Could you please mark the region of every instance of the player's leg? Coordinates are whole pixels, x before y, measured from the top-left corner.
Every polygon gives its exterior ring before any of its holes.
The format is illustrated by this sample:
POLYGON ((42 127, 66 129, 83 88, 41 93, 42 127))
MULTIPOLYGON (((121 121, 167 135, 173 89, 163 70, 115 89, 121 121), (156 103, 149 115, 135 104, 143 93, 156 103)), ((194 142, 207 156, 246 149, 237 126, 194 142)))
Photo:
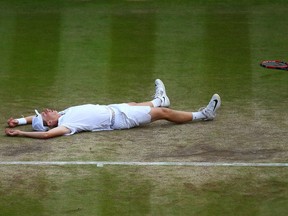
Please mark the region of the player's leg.
POLYGON ((158 120, 165 120, 177 123, 183 123, 191 121, 202 120, 212 120, 215 118, 216 114, 216 110, 220 107, 221 103, 221 100, 219 95, 218 94, 214 94, 211 99, 208 105, 204 108, 197 112, 190 112, 174 110, 167 108, 160 107, 156 108, 152 107, 150 113, 152 122, 158 120))
POLYGON ((155 82, 155 93, 152 101, 143 102, 139 103, 133 102, 127 103, 131 106, 142 106, 159 107, 168 107, 170 106, 170 102, 169 98, 166 93, 165 85, 164 84, 160 79, 156 79, 155 82))
POLYGON ((133 106, 145 106, 154 107, 153 103, 151 102, 153 101, 148 101, 146 102, 141 102, 139 103, 135 102, 131 102, 127 103, 128 105, 133 106))
POLYGON ((192 121, 192 112, 190 112, 174 110, 168 108, 164 108, 160 107, 161 108, 151 108, 151 110, 149 114, 151 115, 151 122, 159 120, 165 120, 170 121, 176 123, 185 123, 191 121, 192 121))

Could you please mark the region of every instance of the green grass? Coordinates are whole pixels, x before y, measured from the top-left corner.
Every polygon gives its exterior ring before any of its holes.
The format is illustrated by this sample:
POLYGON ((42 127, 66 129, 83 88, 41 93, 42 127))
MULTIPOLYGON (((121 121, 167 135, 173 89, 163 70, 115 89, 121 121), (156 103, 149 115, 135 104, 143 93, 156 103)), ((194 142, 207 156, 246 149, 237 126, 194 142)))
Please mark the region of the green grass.
MULTIPOLYGON (((155 167, 147 168, 107 166, 100 168, 93 166, 79 167, 71 166, 55 167, 24 167, 16 173, 1 178, 9 183, 1 187, 1 214, 6 215, 114 215, 223 215, 287 215, 287 209, 288 195, 287 184, 288 186, 286 168, 231 168, 171 167, 155 167)), ((1 168, 3 174, 14 172, 1 168)))

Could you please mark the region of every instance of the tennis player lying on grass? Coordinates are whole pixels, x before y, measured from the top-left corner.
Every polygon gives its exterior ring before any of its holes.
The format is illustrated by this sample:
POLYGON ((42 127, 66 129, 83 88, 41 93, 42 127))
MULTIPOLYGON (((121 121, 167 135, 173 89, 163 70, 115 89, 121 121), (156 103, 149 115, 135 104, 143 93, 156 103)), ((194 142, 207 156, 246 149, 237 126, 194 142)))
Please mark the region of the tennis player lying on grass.
POLYGON ((218 94, 213 95, 208 105, 197 112, 193 112, 179 111, 168 108, 170 105, 170 101, 166 93, 165 87, 163 83, 159 78, 155 82, 155 94, 152 101, 137 103, 133 102, 129 103, 105 105, 97 105, 89 104, 71 107, 65 110, 60 112, 50 109, 45 109, 41 114, 35 109, 36 115, 18 119, 10 118, 7 122, 10 128, 5 128, 5 133, 9 136, 18 136, 45 139, 65 135, 71 135, 83 131, 95 131, 114 130, 127 129, 150 123, 159 120, 165 120, 176 123, 184 123, 199 120, 213 120, 216 115, 216 110, 221 106, 221 100, 218 94), (23 124, 32 124, 33 131, 32 132, 10 129, 23 124))

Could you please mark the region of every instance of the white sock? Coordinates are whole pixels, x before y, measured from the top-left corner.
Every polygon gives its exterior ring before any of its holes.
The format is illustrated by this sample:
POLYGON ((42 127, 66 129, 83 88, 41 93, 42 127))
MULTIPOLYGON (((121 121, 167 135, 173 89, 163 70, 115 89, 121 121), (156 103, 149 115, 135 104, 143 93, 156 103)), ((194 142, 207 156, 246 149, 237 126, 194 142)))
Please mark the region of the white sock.
POLYGON ((206 118, 205 114, 204 116, 202 112, 192 112, 192 118, 193 116, 192 121, 201 120, 206 118))
POLYGON ((161 99, 160 98, 156 98, 151 101, 154 107, 160 107, 161 105, 161 99))

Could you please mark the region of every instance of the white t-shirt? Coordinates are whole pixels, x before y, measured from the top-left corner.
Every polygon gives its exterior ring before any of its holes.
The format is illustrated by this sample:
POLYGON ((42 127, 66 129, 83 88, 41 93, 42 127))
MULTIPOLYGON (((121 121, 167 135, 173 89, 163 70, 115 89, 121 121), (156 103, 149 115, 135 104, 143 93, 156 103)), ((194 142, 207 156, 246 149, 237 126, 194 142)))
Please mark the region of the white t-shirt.
POLYGON ((82 105, 71 107, 63 111, 59 112, 62 116, 59 118, 58 122, 58 126, 64 126, 68 128, 71 132, 65 135, 71 135, 78 132, 85 131, 93 131, 112 130, 110 126, 111 124, 112 114, 108 107, 104 105, 100 105, 86 104, 87 105, 82 105))

